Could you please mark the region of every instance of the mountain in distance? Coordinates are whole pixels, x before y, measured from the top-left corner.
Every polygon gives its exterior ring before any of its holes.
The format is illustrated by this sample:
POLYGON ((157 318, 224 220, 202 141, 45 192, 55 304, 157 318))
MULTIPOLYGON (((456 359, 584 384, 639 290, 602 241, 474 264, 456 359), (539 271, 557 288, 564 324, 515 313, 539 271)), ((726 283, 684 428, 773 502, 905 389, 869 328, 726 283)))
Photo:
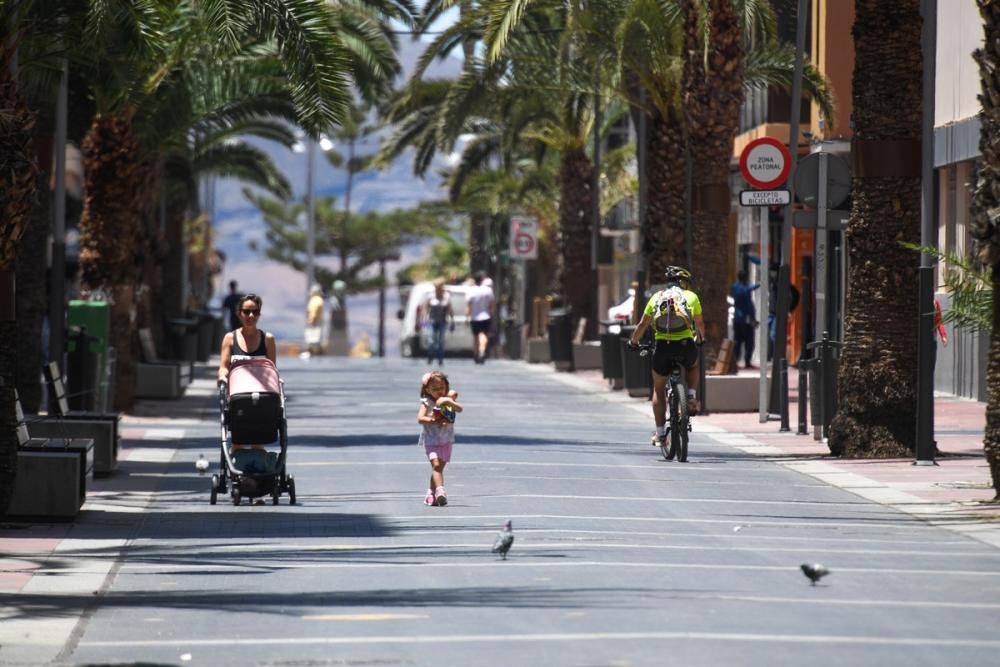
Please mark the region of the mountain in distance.
MULTIPOLYGON (((304 274, 265 257, 265 225, 259 212, 242 194, 243 184, 233 179, 220 179, 216 184, 213 221, 216 247, 227 256, 222 273, 216 276, 214 300, 217 305, 228 291, 228 281, 236 279, 240 293, 254 292, 263 298, 260 328, 274 334, 280 342, 302 342, 307 288, 304 274)), ((440 199, 447 196, 437 172, 446 165, 447 157, 439 155, 423 180, 412 174, 413 152, 409 150, 384 170, 355 174, 352 192, 352 212, 381 211, 412 207, 422 201, 440 199)), ((267 153, 292 184, 295 198, 306 196, 307 170, 305 153, 295 153, 273 142, 252 138, 247 141, 267 153)), ((349 336, 352 345, 364 331, 369 335, 373 352, 377 352, 378 294, 374 292, 348 297, 349 336)), ((346 171, 333 168, 318 150, 313 168, 316 197, 333 196, 342 204, 346 183, 346 171)), ((399 325, 395 315, 400 306, 396 290, 391 288, 387 294, 386 355, 399 355, 399 325)), ((407 79, 427 43, 400 40, 400 60, 403 70, 399 86, 407 79)), ((443 61, 435 60, 427 71, 426 78, 456 77, 462 66, 461 59, 450 57, 443 61)), ((399 268, 422 258, 426 252, 426 243, 403 248, 400 261, 386 265, 391 281, 399 268)), ((377 151, 380 133, 376 133, 355 145, 360 154, 377 151)), ((316 264, 336 266, 334 258, 316 257, 316 264)))

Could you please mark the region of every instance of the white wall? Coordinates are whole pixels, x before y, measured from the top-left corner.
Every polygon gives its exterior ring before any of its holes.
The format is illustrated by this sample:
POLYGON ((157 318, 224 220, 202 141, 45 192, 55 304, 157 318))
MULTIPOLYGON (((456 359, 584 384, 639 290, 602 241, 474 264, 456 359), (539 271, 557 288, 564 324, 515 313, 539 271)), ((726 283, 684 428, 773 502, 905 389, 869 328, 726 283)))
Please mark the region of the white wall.
POLYGON ((980 88, 977 65, 971 53, 982 44, 984 39, 983 22, 974 0, 938 0, 936 72, 935 126, 940 126, 970 118, 978 114, 980 106, 977 97, 980 88))

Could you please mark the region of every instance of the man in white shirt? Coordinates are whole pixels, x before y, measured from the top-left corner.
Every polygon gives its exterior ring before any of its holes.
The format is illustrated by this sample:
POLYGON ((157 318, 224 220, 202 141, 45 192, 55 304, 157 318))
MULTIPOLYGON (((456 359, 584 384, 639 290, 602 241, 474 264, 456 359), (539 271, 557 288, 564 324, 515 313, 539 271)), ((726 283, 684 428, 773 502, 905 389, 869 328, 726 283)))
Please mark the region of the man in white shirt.
POLYGON ((466 294, 466 313, 469 318, 473 336, 473 351, 476 364, 484 364, 490 334, 494 305, 494 296, 492 287, 484 284, 485 274, 481 270, 474 275, 475 287, 466 294))

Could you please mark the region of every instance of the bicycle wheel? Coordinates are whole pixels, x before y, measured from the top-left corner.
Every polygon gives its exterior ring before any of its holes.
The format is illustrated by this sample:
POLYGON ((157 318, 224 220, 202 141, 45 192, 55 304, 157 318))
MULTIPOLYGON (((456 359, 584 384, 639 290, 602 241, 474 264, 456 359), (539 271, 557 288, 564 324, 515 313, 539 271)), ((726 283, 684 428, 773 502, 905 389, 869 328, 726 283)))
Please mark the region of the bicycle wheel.
POLYGON ((661 446, 661 451, 666 461, 672 461, 676 454, 679 445, 678 428, 678 424, 676 419, 678 403, 677 395, 673 387, 670 387, 667 393, 669 433, 669 445, 665 438, 661 446))
POLYGON ((689 415, 687 397, 687 390, 685 382, 682 378, 675 384, 675 389, 681 398, 677 402, 677 426, 676 430, 678 443, 678 446, 676 451, 677 461, 683 463, 687 463, 689 424, 689 415))

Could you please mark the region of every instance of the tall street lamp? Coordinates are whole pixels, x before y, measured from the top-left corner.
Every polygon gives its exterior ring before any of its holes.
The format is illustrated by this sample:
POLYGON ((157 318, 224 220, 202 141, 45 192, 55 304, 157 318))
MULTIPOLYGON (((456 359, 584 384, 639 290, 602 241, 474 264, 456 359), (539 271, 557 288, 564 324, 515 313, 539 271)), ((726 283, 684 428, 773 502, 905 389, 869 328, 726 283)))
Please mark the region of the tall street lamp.
MULTIPOLYGON (((303 134, 292 148, 295 153, 306 153, 306 167, 307 199, 306 223, 305 302, 308 303, 309 295, 312 286, 315 282, 315 153, 317 145, 317 141, 303 134)), ((324 153, 334 148, 334 143, 324 134, 320 134, 319 147, 324 153)))

